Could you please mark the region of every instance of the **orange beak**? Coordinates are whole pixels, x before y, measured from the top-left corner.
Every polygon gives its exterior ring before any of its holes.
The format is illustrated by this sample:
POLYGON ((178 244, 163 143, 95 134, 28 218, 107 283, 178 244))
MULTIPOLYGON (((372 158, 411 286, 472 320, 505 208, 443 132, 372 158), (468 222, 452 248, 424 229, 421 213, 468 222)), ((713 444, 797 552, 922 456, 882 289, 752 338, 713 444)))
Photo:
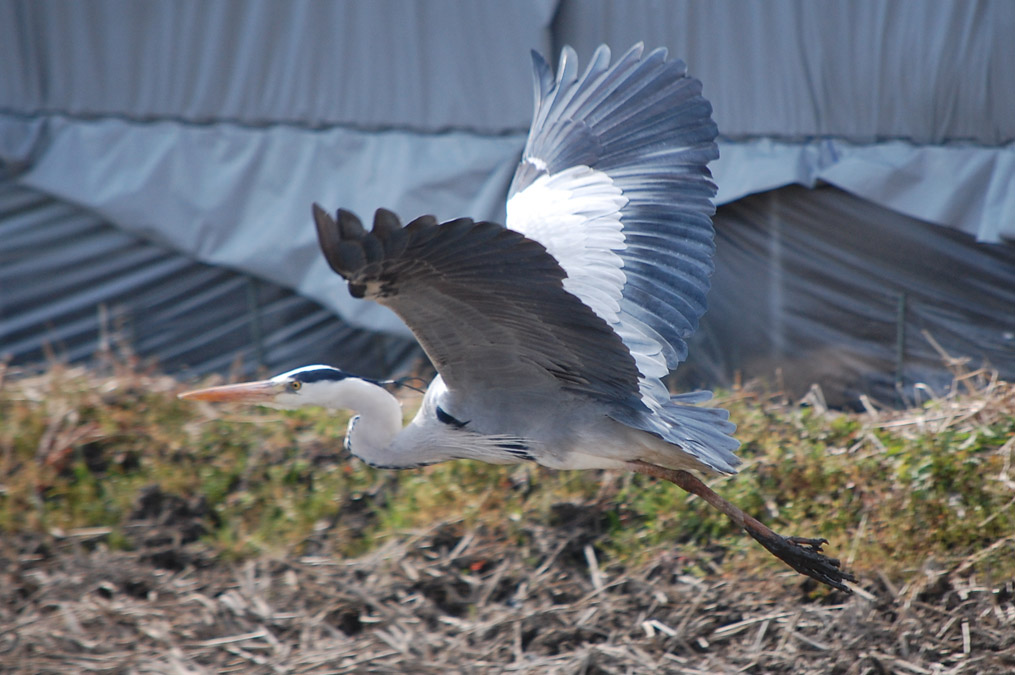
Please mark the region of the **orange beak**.
POLYGON ((213 387, 186 392, 178 395, 179 399, 215 402, 223 402, 253 404, 263 404, 273 402, 276 395, 283 390, 283 385, 267 380, 213 387))

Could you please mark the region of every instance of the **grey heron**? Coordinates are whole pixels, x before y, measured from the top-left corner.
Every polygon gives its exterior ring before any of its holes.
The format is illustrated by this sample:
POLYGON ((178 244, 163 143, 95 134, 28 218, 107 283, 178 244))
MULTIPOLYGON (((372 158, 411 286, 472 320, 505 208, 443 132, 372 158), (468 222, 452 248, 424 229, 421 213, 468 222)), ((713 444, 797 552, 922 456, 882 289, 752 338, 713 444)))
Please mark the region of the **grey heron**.
POLYGON ((428 215, 403 225, 392 211, 378 209, 369 232, 354 214, 340 209, 334 217, 315 203, 313 213, 321 248, 331 268, 346 280, 352 296, 374 300, 394 310, 412 331, 437 371, 413 420, 403 428, 400 402, 383 384, 326 366, 304 366, 264 381, 215 387, 180 395, 186 399, 245 402, 283 408, 314 406, 355 411, 345 435, 346 449, 369 465, 387 469, 413 468, 459 458, 505 464, 529 461, 556 469, 623 469, 665 479, 706 500, 795 570, 845 592, 853 577, 820 551, 825 540, 780 536, 710 489, 692 473, 735 474, 738 443, 727 410, 700 405, 711 399, 710 391, 672 395, 662 380, 687 357, 687 343, 705 309, 713 263, 713 185, 707 163, 718 156, 712 108, 682 61, 669 59, 663 48, 646 53, 639 43, 612 64, 609 48, 601 46, 580 75, 573 50, 564 48, 556 73, 534 52, 535 107, 533 123, 508 196, 506 226, 464 218, 441 223, 428 215))

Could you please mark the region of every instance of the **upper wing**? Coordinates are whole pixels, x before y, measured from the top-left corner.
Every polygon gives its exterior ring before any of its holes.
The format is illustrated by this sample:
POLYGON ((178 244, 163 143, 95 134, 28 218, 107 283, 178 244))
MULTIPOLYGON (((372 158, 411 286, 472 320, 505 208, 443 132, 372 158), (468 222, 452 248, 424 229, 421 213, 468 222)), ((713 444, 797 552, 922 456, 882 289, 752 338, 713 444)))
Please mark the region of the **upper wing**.
POLYGON ((644 55, 638 44, 611 66, 609 48, 599 47, 585 72, 578 77, 575 53, 568 47, 563 50, 556 80, 544 60, 534 52, 536 106, 533 125, 509 196, 507 226, 543 244, 567 274, 563 287, 581 299, 619 335, 635 359, 640 372, 642 396, 652 408, 669 402, 669 394, 659 380, 687 356, 686 342, 704 313, 714 250, 712 221, 714 188, 706 163, 718 156, 710 105, 701 95, 701 83, 687 76, 685 64, 678 60, 667 61, 665 49, 644 55))
POLYGON ((568 390, 631 409, 645 409, 638 396, 638 369, 622 341, 604 321, 563 287, 564 272, 542 245, 497 224, 461 219, 439 224, 431 217, 418 218, 403 227, 391 211, 377 210, 372 231, 367 232, 353 213, 339 209, 336 220, 315 204, 314 215, 321 247, 331 267, 348 281, 353 296, 370 298, 393 309, 411 329, 450 388, 465 391, 519 388, 532 392, 542 386, 568 390))

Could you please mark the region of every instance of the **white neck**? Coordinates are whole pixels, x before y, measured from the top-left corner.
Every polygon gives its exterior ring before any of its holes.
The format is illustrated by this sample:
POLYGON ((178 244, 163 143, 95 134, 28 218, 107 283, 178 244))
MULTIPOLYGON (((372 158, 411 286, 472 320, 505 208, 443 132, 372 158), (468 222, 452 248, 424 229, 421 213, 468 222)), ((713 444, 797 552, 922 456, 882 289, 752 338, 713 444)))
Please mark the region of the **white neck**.
POLYGON ((351 452, 369 462, 370 456, 378 454, 389 446, 402 428, 402 410, 399 401, 391 394, 380 386, 355 378, 349 378, 339 383, 343 390, 342 402, 334 407, 353 410, 359 414, 350 420, 346 443, 351 452))

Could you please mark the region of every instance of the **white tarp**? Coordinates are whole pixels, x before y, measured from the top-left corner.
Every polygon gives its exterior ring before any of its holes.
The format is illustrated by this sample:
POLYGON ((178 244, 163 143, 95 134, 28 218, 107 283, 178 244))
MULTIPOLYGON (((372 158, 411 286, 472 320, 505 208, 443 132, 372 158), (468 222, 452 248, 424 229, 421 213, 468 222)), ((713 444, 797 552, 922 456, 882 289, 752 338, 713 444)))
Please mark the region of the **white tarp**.
POLYGON ((919 146, 961 143, 988 148, 1008 146, 1015 140, 1015 4, 1009 0, 935 0, 926 2, 903 0, 769 0, 764 2, 675 0, 577 0, 562 3, 556 23, 556 41, 573 45, 581 58, 588 58, 599 43, 626 45, 637 41, 665 46, 689 64, 691 73, 703 80, 705 96, 712 101, 721 135, 734 140, 763 137, 798 143, 816 138, 838 138, 862 145, 902 139, 919 146))
MULTIPOLYGON (((175 2, 4 0, 0 3, 0 176, 86 210, 127 233, 202 261, 291 287, 365 328, 399 331, 398 323, 379 306, 350 300, 318 255, 309 214, 310 203, 353 209, 365 218, 382 205, 408 219, 417 216, 501 218, 506 188, 523 143, 532 106, 528 50, 534 47, 554 59, 561 44, 572 43, 584 60, 601 41, 621 52, 637 41, 668 47, 702 81, 720 127, 721 159, 713 166, 721 203, 739 203, 745 196, 789 185, 833 185, 872 204, 990 242, 1015 239, 1015 5, 1006 0, 916 2, 772 0, 764 3, 630 0, 465 0, 341 2, 175 2)), ((5 300, 0 302, 0 338, 4 330, 5 300)))
POLYGON ((720 159, 711 166, 718 187, 717 204, 731 203, 745 196, 793 184, 812 187, 821 182, 831 184, 871 202, 908 216, 964 232, 987 244, 1015 238, 1015 143, 993 149, 965 145, 919 146, 901 140, 865 145, 834 139, 816 140, 804 143, 789 143, 766 139, 737 142, 720 142, 720 159))
POLYGON ((318 131, 282 126, 254 129, 229 125, 190 126, 168 121, 139 126, 120 119, 78 121, 55 118, 47 120, 46 149, 19 180, 21 184, 84 207, 129 232, 210 264, 238 269, 295 290, 331 308, 351 322, 378 330, 405 331, 398 319, 379 304, 354 300, 320 255, 309 207, 316 201, 330 210, 342 206, 368 219, 381 204, 410 218, 429 212, 446 219, 462 216, 498 218, 523 138, 514 136, 477 136, 455 131, 418 139, 403 131, 371 133, 335 127, 318 131))
POLYGON ((710 307, 690 345, 690 359, 676 372, 685 387, 726 385, 761 377, 784 391, 801 397, 814 382, 820 384, 829 405, 857 405, 861 393, 887 404, 912 403, 916 384, 924 384, 941 394, 954 380, 933 343, 943 346, 952 356, 967 359, 967 369, 996 368, 1005 378, 1015 376, 1015 245, 977 244, 965 234, 910 218, 827 185, 813 189, 791 186, 748 197, 720 208, 716 214, 717 252, 710 307))

